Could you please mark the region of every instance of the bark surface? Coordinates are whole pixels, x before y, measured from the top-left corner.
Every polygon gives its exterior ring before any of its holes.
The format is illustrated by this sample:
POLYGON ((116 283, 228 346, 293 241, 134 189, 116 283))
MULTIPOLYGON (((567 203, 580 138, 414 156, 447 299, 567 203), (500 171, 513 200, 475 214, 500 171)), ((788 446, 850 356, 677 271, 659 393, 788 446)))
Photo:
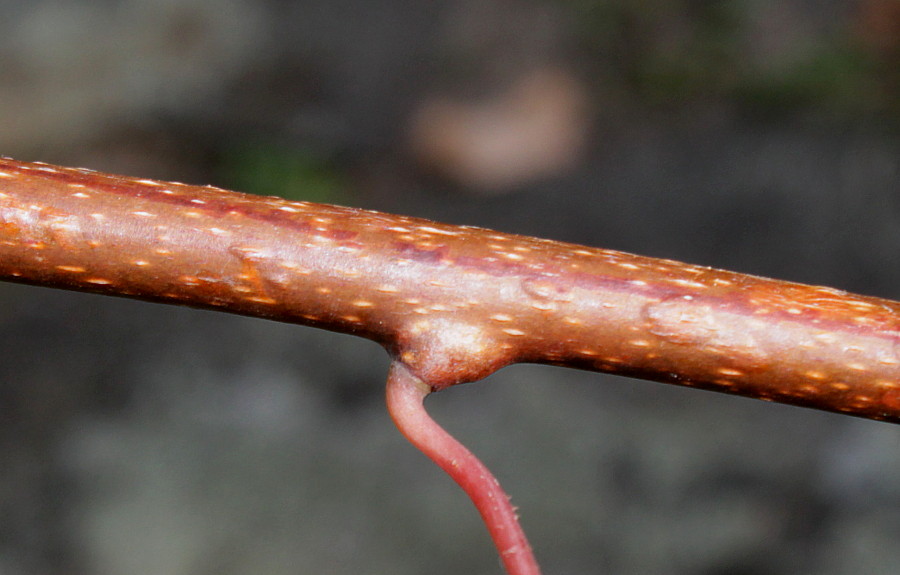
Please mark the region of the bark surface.
POLYGON ((214 188, 126 177, 2 158, 0 162, 0 279, 214 309, 356 334, 379 342, 413 374, 436 390, 458 383, 474 381, 514 362, 547 363, 667 382, 896 422, 900 421, 900 303, 821 287, 807 286, 619 252, 363 210, 242 194, 214 188))

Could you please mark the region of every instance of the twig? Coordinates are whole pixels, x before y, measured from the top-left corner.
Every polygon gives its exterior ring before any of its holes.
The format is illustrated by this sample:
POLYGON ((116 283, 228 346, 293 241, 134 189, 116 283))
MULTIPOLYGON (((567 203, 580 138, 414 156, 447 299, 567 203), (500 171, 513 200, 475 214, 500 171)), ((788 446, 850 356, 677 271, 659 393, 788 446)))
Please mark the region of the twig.
POLYGON ((0 159, 0 279, 215 309, 351 333, 379 341, 417 376, 437 389, 479 379, 512 362, 538 362, 621 374, 896 422, 900 420, 900 302, 594 248, 357 209, 253 196, 213 188, 113 176, 88 171, 0 159))

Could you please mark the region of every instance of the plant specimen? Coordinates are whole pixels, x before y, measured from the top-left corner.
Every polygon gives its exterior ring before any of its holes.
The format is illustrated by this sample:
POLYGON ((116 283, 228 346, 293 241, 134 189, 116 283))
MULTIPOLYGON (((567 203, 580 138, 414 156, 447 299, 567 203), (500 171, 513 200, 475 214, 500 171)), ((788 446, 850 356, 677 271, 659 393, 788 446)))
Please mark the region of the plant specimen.
POLYGON ((900 422, 900 302, 594 248, 357 209, 246 195, 214 188, 108 175, 86 170, 0 159, 0 279, 212 309, 307 325, 363 336, 382 344, 394 360, 388 378, 388 407, 402 432, 458 482, 477 504, 510 575, 534 575, 539 570, 506 495, 483 465, 428 417, 421 403, 429 393, 482 378, 504 366, 519 362, 543 363, 606 372, 726 392, 892 422, 900 422))

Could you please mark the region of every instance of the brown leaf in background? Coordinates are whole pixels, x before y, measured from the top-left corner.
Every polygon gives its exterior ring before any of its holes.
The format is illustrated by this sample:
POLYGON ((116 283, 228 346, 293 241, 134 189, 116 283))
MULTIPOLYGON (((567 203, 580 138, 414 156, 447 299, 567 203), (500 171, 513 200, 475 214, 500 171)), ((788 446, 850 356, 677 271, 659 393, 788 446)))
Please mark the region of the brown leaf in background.
POLYGON ((573 164, 582 152, 589 124, 586 103, 586 88, 569 72, 561 68, 544 68, 528 72, 504 92, 481 102, 466 102, 439 96, 424 102, 413 116, 410 126, 410 142, 414 154, 424 165, 461 184, 484 192, 499 193, 527 182, 561 173, 573 164))

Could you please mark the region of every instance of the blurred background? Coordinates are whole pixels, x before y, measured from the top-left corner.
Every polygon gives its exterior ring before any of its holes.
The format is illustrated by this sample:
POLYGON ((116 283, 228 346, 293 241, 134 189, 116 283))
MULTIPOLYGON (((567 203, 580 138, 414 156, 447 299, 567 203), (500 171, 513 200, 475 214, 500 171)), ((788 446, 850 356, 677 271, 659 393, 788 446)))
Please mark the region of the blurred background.
MULTIPOLYGON (((894 0, 757 0, 749 3, 694 0, 313 0, 1 1, 0 30, 0 153, 18 158, 369 208, 564 240, 900 299, 900 5, 894 0)), ((492 574, 502 572, 485 530, 463 494, 395 431, 382 405, 387 356, 375 344, 306 327, 2 283, 0 300, 0 575, 413 574, 492 574)), ((513 497, 546 574, 772 575, 781 574, 895 574, 900 557, 900 427, 625 378, 536 366, 513 366, 476 385, 461 386, 429 399, 429 410, 491 466, 513 497)))

